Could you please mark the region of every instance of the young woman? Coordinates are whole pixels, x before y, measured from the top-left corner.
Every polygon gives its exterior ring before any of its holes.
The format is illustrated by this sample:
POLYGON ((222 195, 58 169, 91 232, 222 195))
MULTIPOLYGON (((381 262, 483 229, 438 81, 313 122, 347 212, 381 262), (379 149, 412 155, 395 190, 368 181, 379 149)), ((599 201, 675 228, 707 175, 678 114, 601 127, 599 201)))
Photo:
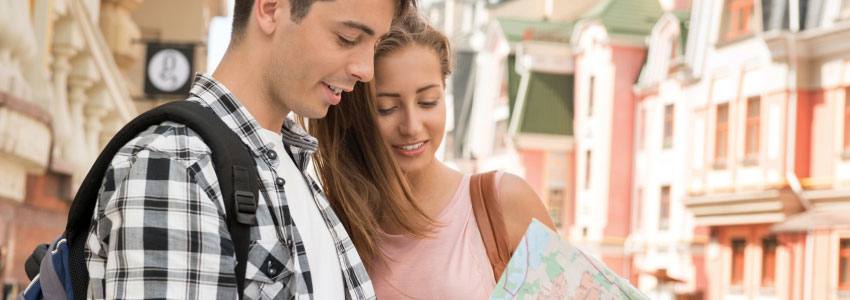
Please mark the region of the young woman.
MULTIPOLYGON (((377 46, 375 60, 375 81, 368 86, 361 85, 323 120, 311 121, 311 130, 321 141, 317 167, 325 184, 327 194, 350 231, 358 250, 364 257, 379 299, 486 299, 495 285, 498 274, 494 274, 474 215, 470 191, 470 176, 450 168, 435 157, 444 135, 446 112, 444 93, 446 76, 450 73, 450 52, 448 39, 417 16, 410 16, 396 23, 377 46), (405 180, 393 186, 398 193, 390 194, 375 190, 373 178, 382 178, 381 170, 400 170, 405 180), (370 167, 362 158, 389 151, 396 160, 380 170, 370 167), (368 222, 363 222, 362 215, 370 215, 368 222)), ((524 180, 514 175, 499 173, 496 178, 497 201, 504 222, 510 253, 516 247, 533 217, 550 227, 554 226, 539 198, 524 180)))

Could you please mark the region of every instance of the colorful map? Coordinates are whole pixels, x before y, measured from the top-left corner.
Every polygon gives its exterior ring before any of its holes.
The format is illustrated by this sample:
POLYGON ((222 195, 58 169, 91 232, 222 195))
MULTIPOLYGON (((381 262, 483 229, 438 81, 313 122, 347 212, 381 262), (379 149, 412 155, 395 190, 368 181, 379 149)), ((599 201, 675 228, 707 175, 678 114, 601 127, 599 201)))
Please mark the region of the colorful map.
POLYGON ((601 263, 561 239, 557 234, 538 221, 533 220, 491 295, 492 300, 514 299, 649 299, 646 296, 601 263))

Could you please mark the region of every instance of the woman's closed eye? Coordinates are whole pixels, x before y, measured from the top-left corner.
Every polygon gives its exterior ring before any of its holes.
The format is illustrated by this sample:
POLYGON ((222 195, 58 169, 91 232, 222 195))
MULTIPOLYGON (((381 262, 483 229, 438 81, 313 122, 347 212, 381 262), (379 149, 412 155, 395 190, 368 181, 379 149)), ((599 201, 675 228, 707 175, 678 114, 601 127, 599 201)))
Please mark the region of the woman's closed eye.
POLYGON ((387 115, 391 113, 397 109, 397 106, 390 106, 392 107, 382 108, 378 107, 378 113, 383 116, 387 115))
POLYGON ((424 100, 418 102, 420 106, 424 107, 425 108, 431 108, 436 106, 437 104, 437 100, 424 100))

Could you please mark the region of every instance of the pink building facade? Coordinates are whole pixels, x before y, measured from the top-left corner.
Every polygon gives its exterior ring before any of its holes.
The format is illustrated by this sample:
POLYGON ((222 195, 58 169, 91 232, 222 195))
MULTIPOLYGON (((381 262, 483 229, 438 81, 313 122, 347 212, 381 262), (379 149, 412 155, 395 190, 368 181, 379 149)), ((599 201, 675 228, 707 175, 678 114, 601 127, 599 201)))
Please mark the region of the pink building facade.
POLYGON ((687 166, 684 206, 693 215, 696 225, 710 227, 710 240, 705 251, 708 279, 707 298, 712 299, 844 299, 850 297, 850 238, 847 231, 850 224, 850 185, 845 143, 850 133, 847 105, 850 63, 850 2, 837 0, 805 1, 695 0, 685 56, 686 76, 666 76, 682 79, 688 118, 687 157, 681 162, 687 166))
POLYGON ((575 64, 575 145, 576 169, 575 223, 569 233, 571 242, 600 258, 609 267, 622 276, 635 282, 639 276, 634 264, 634 255, 627 248, 627 242, 633 230, 633 219, 634 125, 634 112, 637 99, 633 89, 645 60, 647 47, 644 41, 649 34, 654 21, 661 15, 661 9, 657 1, 604 1, 587 13, 577 24, 572 38, 575 64))
POLYGON ((632 232, 627 244, 634 257, 634 262, 638 275, 636 285, 654 299, 701 299, 706 291, 707 281, 704 250, 708 240, 708 228, 696 226, 693 216, 686 211, 683 201, 687 195, 687 176, 689 169, 686 163, 690 147, 687 142, 691 133, 689 129, 690 112, 687 100, 690 96, 686 88, 688 72, 684 59, 684 45, 687 39, 690 12, 686 9, 667 11, 656 23, 648 40, 649 48, 646 62, 636 85, 637 102, 635 106, 633 194, 632 203, 632 232))

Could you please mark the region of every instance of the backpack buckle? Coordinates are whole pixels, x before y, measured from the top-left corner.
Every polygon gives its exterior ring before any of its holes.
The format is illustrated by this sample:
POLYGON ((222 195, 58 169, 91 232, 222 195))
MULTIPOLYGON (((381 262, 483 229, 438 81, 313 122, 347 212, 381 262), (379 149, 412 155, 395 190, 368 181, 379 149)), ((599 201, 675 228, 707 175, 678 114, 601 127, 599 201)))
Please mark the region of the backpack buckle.
POLYGON ((255 196, 252 192, 240 191, 238 190, 234 192, 234 196, 236 208, 236 221, 242 224, 252 225, 256 225, 256 219, 257 201, 255 200, 255 196))

